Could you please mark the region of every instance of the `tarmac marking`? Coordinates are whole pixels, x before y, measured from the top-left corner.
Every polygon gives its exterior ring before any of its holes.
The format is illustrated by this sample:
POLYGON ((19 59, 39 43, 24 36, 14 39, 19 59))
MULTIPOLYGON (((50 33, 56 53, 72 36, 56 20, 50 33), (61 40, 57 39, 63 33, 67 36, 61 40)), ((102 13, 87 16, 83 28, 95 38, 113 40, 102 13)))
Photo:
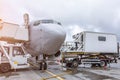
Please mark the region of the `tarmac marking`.
POLYGON ((52 75, 52 76, 45 78, 40 79, 43 80, 47 80, 52 78, 56 78, 60 80, 65 80, 59 76, 62 76, 66 74, 70 73, 72 72, 68 72, 61 74, 59 74, 57 75, 47 70, 44 72, 46 72, 51 75, 52 75))

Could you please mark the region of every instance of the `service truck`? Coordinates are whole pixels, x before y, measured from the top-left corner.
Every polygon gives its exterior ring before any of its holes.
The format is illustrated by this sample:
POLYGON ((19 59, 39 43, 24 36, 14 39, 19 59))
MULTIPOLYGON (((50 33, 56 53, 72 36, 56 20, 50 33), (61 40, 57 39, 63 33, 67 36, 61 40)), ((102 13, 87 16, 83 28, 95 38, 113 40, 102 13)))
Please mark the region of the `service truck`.
POLYGON ((3 72, 7 72, 12 69, 16 69, 14 70, 18 69, 29 68, 30 66, 30 65, 27 60, 30 56, 31 55, 27 54, 23 46, 21 46, 23 45, 19 43, 17 44, 10 44, 6 42, 0 41, 0 71, 3 72))
POLYGON ((91 67, 98 66, 103 67, 108 66, 106 65, 112 62, 117 62, 117 59, 116 59, 118 56, 119 49, 118 49, 119 47, 117 42, 117 38, 115 34, 108 33, 94 32, 89 31, 85 31, 80 33, 79 33, 75 35, 73 35, 73 37, 74 41, 68 42, 70 41, 66 41, 63 45, 61 49, 62 54, 62 58, 61 62, 65 65, 62 67, 73 68, 71 69, 76 68, 79 66, 77 65, 84 64, 90 64, 93 66, 91 67))

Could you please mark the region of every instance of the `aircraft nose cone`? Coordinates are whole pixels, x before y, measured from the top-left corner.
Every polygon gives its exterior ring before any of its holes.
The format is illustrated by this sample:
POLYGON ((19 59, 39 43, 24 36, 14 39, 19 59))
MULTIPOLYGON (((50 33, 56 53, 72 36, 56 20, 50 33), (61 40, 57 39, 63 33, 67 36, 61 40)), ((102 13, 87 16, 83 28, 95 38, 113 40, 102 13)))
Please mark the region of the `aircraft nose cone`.
POLYGON ((35 53, 40 53, 38 54, 43 53, 49 55, 56 54, 54 53, 58 52, 61 46, 65 39, 66 35, 65 31, 64 31, 63 27, 59 26, 61 25, 55 24, 41 24, 38 26, 36 26, 31 29, 31 47, 37 52, 35 53))
POLYGON ((47 25, 49 26, 45 26, 43 30, 44 30, 43 35, 44 42, 43 43, 43 52, 44 52, 49 55, 54 54, 60 49, 62 43, 64 42, 66 34, 62 27, 58 25, 47 25))

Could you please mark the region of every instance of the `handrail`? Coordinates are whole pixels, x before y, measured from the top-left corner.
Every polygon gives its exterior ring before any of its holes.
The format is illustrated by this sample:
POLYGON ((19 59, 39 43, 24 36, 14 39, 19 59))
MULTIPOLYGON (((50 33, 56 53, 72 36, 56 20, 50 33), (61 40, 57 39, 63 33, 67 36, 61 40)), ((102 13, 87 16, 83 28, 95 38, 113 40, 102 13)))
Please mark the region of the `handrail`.
POLYGON ((0 46, 3 52, 8 59, 11 66, 14 68, 12 64, 12 62, 7 52, 3 46, 1 42, 0 45, 0 46))

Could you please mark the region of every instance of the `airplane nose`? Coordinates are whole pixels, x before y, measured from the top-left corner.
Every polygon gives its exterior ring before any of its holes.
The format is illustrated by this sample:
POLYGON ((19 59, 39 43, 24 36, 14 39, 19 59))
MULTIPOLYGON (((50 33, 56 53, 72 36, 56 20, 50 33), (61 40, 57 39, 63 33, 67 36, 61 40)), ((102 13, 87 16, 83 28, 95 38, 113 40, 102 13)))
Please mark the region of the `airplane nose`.
POLYGON ((62 43, 64 42, 66 35, 65 31, 64 30, 61 26, 57 25, 49 24, 47 27, 47 25, 43 27, 42 38, 44 38, 43 47, 43 51, 49 55, 55 54, 60 48, 62 43))
POLYGON ((43 53, 48 55, 52 55, 56 53, 60 48, 65 39, 66 35, 65 31, 64 31, 63 27, 60 26, 62 25, 54 24, 40 24, 39 26, 31 27, 31 46, 36 52, 43 53))

